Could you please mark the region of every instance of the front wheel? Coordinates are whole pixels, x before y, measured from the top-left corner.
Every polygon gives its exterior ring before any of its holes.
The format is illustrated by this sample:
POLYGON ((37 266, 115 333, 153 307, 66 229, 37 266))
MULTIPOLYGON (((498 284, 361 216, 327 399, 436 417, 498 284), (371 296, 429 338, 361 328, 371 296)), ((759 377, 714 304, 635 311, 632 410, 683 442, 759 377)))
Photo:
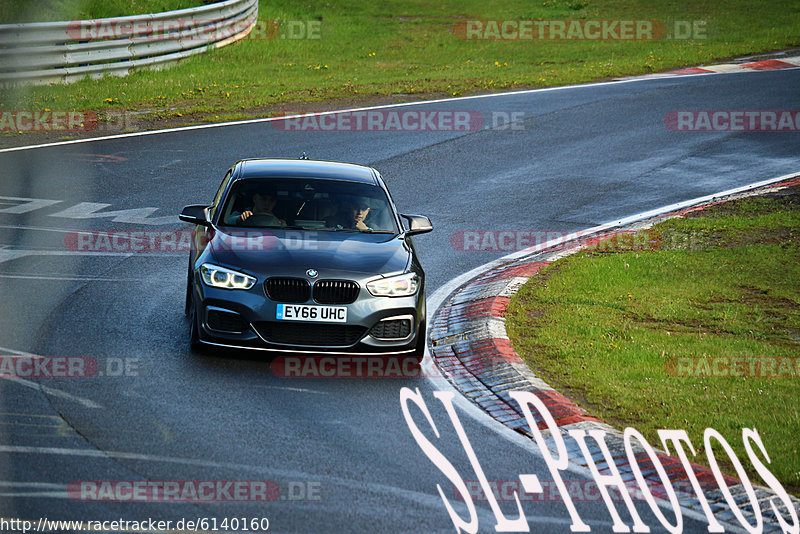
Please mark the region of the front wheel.
POLYGON ((198 353, 203 351, 203 344, 200 342, 198 324, 198 319, 195 305, 194 305, 192 298, 186 306, 191 309, 188 314, 190 322, 190 332, 189 346, 192 352, 198 353))
POLYGON ((415 357, 419 361, 423 360, 427 343, 427 336, 426 323, 421 323, 418 332, 416 345, 414 351, 411 356, 415 357))
POLYGON ((190 311, 192 295, 193 288, 192 287, 193 280, 192 271, 192 267, 191 256, 190 258, 188 270, 185 299, 185 309, 184 311, 186 316, 190 316, 190 311))

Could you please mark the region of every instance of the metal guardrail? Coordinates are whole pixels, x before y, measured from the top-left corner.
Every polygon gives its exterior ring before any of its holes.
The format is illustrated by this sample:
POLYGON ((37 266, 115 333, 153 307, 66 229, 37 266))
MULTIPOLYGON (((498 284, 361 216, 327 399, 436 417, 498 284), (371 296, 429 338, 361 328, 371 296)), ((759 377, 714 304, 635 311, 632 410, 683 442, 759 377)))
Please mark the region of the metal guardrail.
POLYGON ((0 25, 0 85, 11 85, 25 83, 43 84, 56 83, 71 83, 88 76, 96 78, 108 74, 123 76, 140 67, 160 66, 234 42, 245 37, 257 23, 258 0, 227 0, 201 7, 135 16, 101 19, 0 25))

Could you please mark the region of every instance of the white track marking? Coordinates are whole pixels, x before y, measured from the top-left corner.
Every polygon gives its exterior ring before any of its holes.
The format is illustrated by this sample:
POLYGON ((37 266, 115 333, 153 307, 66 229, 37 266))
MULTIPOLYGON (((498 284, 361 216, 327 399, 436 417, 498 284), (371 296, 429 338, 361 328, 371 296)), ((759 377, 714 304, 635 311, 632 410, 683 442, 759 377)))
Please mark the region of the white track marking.
MULTIPOLYGON (((251 119, 210 124, 197 125, 122 134, 57 142, 0 149, 0 153, 99 141, 186 131, 270 122, 300 116, 317 116, 392 108, 456 102, 471 100, 538 93, 542 92, 557 91, 588 87, 598 87, 608 85, 648 81, 653 78, 638 78, 592 83, 534 89, 459 97, 371 106, 319 112, 301 113, 296 115, 251 119)), ((717 73, 682 74, 679 78, 688 78, 698 76, 705 76, 724 75, 729 73, 717 73)), ((764 71, 744 71, 736 74, 756 74, 764 71)), ((788 68, 782 70, 794 70, 794 68, 788 68)))
POLYGON ((56 489, 56 490, 64 488, 63 484, 52 483, 46 482, 32 482, 10 481, 0 481, 0 487, 30 488, 37 489, 56 489))
POLYGON ((91 219, 102 219, 111 217, 112 222, 154 225, 173 224, 177 223, 175 215, 156 217, 150 216, 160 208, 154 207, 136 208, 107 211, 101 211, 112 206, 112 204, 91 202, 82 202, 58 212, 48 215, 54 217, 84 220, 91 219))
POLYGON ((0 196, 0 205, 4 204, 4 201, 22 201, 24 202, 0 209, 0 213, 15 214, 23 214, 57 204, 63 201, 59 200, 37 199, 22 197, 16 197, 0 196))
POLYGON ((309 389, 303 388, 289 387, 271 386, 261 385, 251 386, 251 387, 263 389, 269 389, 284 390, 298 392, 317 394, 324 395, 328 395, 328 392, 320 391, 309 389))
POLYGON ((66 281, 99 282, 144 282, 149 279, 144 278, 121 278, 107 277, 85 276, 53 275, 28 275, 8 274, 0 273, 0 278, 16 279, 35 280, 66 281))
MULTIPOLYGON (((28 380, 17 377, 0 375, 0 379, 15 383, 24 387, 30 388, 52 396, 75 402, 87 408, 104 408, 101 405, 89 399, 78 396, 28 380)), ((4 347, 0 347, 0 352, 7 353, 34 358, 43 358, 44 356, 12 349, 4 347)))
POLYGON ((4 376, 0 375, 0 379, 19 384, 19 385, 40 391, 49 395, 67 400, 73 401, 87 408, 102 408, 102 406, 91 400, 73 395, 66 392, 17 377, 4 376))
POLYGON ((182 252, 121 252, 99 251, 78 251, 56 250, 28 249, 18 249, 0 248, 0 263, 6 262, 28 256, 95 256, 130 257, 134 256, 141 257, 153 257, 174 256, 182 252))
MULTIPOLYGON (((315 479, 315 474, 299 471, 270 468, 266 465, 260 466, 174 457, 117 451, 104 451, 93 449, 75 449, 44 447, 16 446, 0 445, 0 454, 31 454, 102 458, 108 458, 118 460, 128 460, 196 466, 206 468, 240 470, 259 473, 266 473, 277 478, 292 480, 300 480, 315 479)), ((437 508, 441 507, 441 497, 433 493, 425 493, 382 484, 331 476, 324 476, 325 483, 338 485, 361 492, 365 491, 382 494, 387 494, 426 506, 437 508)), ((548 516, 526 515, 530 522, 539 522, 561 524, 571 524, 571 518, 560 516, 548 516)), ((610 526, 610 520, 589 521, 590 524, 610 526)), ((479 509, 488 518, 493 516, 489 510, 483 507, 479 509)))
POLYGON ((0 225, 0 228, 10 229, 17 230, 24 230, 47 231, 61 233, 91 233, 95 231, 91 229, 69 229, 54 227, 31 226, 21 225, 0 225))

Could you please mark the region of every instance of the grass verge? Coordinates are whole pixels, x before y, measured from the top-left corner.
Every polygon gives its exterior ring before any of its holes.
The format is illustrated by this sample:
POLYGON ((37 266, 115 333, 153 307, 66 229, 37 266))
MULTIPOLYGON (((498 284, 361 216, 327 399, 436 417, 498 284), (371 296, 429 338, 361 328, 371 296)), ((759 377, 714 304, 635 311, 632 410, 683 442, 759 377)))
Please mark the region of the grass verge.
MULTIPOLYGON (((652 444, 659 444, 656 429, 685 428, 694 444, 702 450, 704 428, 714 428, 726 437, 747 469, 750 465, 740 437, 742 428, 757 428, 772 460, 770 470, 793 494, 800 492, 800 443, 797 439, 800 414, 800 186, 758 197, 736 200, 658 224, 646 233, 660 237, 654 251, 632 250, 611 241, 553 263, 525 285, 509 304, 506 325, 515 350, 542 378, 605 421, 619 428, 631 426, 641 431, 652 444), (756 376, 732 376, 752 374, 750 362, 754 362, 756 376), (743 358, 735 368, 731 358, 743 358)), ((750 468, 747 474, 759 482, 758 475, 750 468)), ((735 475, 730 464, 722 467, 735 475)))
MULTIPOLYGON (((88 80, 69 85, 0 89, 0 100, 7 109, 92 110, 101 114, 107 111, 138 110, 144 119, 175 125, 267 115, 277 107, 303 103, 336 102, 343 105, 385 96, 396 101, 588 82, 617 76, 641 74, 706 63, 721 59, 800 45, 800 4, 792 0, 776 0, 765 10, 759 0, 732 0, 724 3, 703 1, 673 3, 656 0, 547 0, 533 4, 525 0, 465 0, 454 4, 399 0, 368 4, 342 0, 323 2, 297 2, 293 0, 261 0, 259 19, 280 21, 282 38, 259 38, 264 32, 229 46, 190 58, 176 66, 162 71, 144 70, 123 78, 88 80), (675 24, 701 24, 702 31, 683 39, 637 40, 493 40, 457 38, 456 25, 475 20, 540 20, 656 20, 673 29, 675 24)), ((93 16, 104 16, 106 0, 94 0, 93 16)), ((176 7, 182 0, 148 0, 176 7)))

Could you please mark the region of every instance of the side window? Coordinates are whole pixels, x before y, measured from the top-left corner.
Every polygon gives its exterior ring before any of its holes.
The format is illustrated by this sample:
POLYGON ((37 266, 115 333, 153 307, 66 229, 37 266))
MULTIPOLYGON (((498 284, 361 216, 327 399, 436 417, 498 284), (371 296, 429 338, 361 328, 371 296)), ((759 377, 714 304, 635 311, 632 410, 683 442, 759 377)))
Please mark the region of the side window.
POLYGON ((216 217, 216 213, 219 208, 219 204, 221 200, 223 194, 226 189, 228 184, 230 181, 233 172, 233 168, 230 168, 227 172, 214 198, 212 206, 212 218, 216 217))

